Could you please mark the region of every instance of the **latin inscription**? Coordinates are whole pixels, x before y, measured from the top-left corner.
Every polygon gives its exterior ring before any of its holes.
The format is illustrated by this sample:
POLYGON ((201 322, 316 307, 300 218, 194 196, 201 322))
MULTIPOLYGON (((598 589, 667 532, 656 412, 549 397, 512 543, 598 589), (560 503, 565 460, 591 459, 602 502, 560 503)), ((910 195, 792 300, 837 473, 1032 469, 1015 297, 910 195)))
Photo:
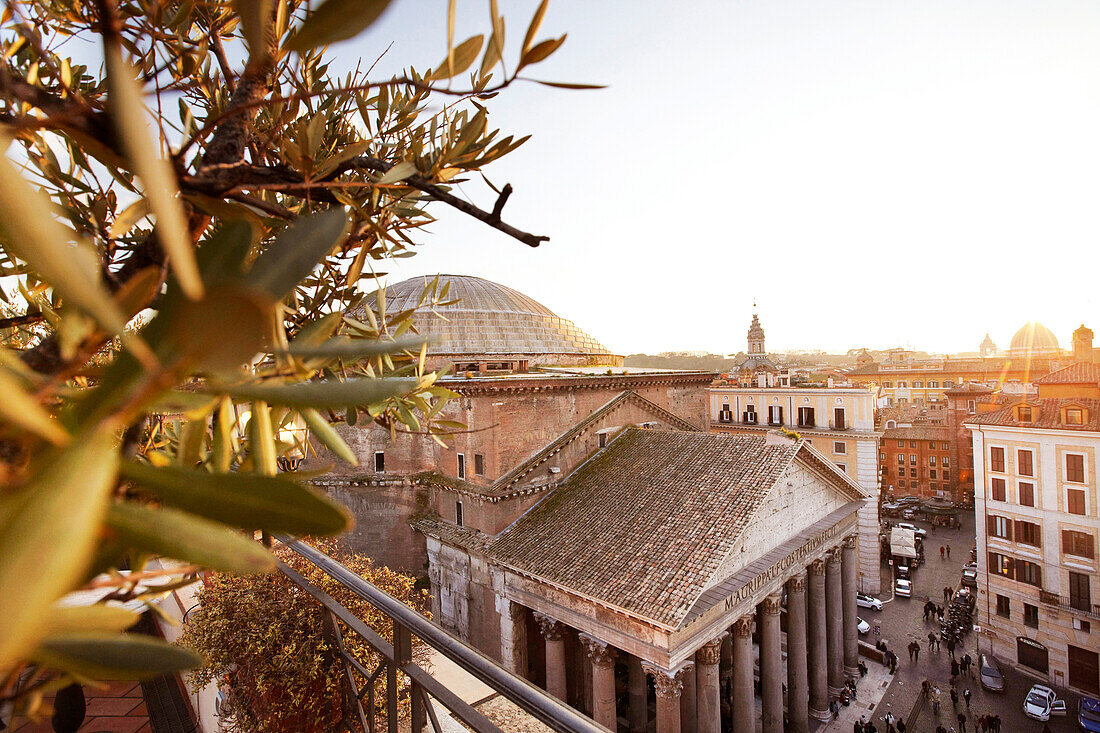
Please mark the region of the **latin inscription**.
POLYGON ((822 546, 825 542, 839 534, 841 530, 835 525, 808 540, 802 545, 775 564, 766 571, 758 575, 740 588, 733 594, 727 597, 724 603, 725 610, 729 611, 741 602, 753 596, 762 588, 785 573, 795 564, 802 560, 822 546))

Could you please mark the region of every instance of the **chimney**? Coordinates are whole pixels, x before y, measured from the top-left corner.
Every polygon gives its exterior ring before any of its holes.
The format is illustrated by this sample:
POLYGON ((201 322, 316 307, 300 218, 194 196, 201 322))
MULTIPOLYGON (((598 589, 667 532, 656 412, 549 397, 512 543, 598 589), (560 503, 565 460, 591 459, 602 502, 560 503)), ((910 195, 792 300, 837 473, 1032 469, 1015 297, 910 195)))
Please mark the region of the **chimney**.
POLYGON ((1074 332, 1072 338, 1072 348, 1074 361, 1079 362, 1093 362, 1093 342, 1094 332, 1083 324, 1074 332))

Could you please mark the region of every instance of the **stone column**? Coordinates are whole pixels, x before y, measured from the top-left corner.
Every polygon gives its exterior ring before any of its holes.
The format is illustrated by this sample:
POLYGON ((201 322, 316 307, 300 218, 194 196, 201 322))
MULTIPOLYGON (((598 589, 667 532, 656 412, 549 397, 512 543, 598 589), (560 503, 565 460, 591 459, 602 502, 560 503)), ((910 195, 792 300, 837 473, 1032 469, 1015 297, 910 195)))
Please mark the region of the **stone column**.
POLYGON ((827 644, 826 621, 825 563, 817 559, 808 566, 808 617, 807 621, 809 672, 809 714, 821 721, 829 720, 827 681, 827 644))
POLYGON ((828 686, 830 696, 838 696, 842 689, 845 681, 843 670, 843 613, 840 551, 835 548, 827 554, 825 583, 826 589, 826 622, 828 665, 828 686))
POLYGON ((566 672, 566 663, 563 636, 564 627, 561 623, 544 615, 536 613, 536 618, 545 641, 546 691, 562 701, 567 703, 566 672))
POLYGON ((696 717, 697 713, 696 670, 693 662, 688 662, 681 670, 682 691, 680 700, 681 714, 681 728, 685 731, 697 731, 696 717))
POLYGON ((751 614, 738 619, 733 628, 733 731, 755 731, 755 708, 752 637, 753 617, 751 614))
POLYGON ((654 677, 657 703, 657 710, 656 733, 681 733, 680 706, 680 698, 682 691, 682 670, 670 672, 651 665, 645 665, 646 672, 654 677))
POLYGON ((525 614, 527 610, 522 606, 499 594, 496 598, 496 606, 500 620, 501 646, 501 664, 509 671, 518 676, 526 679, 528 677, 527 634, 525 614))
POLYGON ((697 727, 698 733, 721 733, 721 719, 719 669, 721 650, 725 634, 704 644, 695 654, 696 671, 697 727))
POLYGON ((801 574, 787 581, 787 706, 790 733, 808 733, 808 687, 806 601, 806 576, 801 574))
POLYGON ((858 676, 858 640, 856 599, 858 566, 856 536, 847 536, 844 541, 842 553, 842 571, 843 643, 843 662, 845 674, 852 678, 858 676))
POLYGON ((648 725, 648 690, 646 674, 639 658, 631 656, 628 661, 629 709, 628 713, 630 733, 645 733, 648 725))
POLYGON ((612 730, 617 730, 617 721, 614 670, 615 649, 585 634, 581 634, 580 638, 591 664, 593 717, 596 722, 612 730))
POLYGON ((777 593, 768 596, 760 606, 761 633, 760 638, 760 669, 763 733, 783 733, 783 686, 780 614, 782 609, 782 595, 777 593))

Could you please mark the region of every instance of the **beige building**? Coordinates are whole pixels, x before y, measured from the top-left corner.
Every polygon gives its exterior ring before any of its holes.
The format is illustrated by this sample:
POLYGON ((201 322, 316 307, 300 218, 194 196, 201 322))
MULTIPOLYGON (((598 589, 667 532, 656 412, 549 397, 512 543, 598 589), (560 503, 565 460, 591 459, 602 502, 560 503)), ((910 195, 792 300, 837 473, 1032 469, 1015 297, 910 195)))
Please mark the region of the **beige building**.
POLYGON ((1035 381, 1039 396, 1026 398, 967 421, 973 439, 979 575, 978 611, 984 630, 980 648, 1048 683, 1096 695, 1100 690, 1100 578, 1097 554, 1100 521, 1098 517, 1097 458, 1100 453, 1100 366, 1079 362, 1035 381))
POLYGON ((861 592, 880 593, 880 566, 878 545, 879 449, 880 432, 875 430, 874 391, 862 388, 817 388, 716 386, 709 389, 711 432, 761 434, 780 428, 796 432, 839 469, 864 489, 868 496, 860 510, 859 584, 861 592))

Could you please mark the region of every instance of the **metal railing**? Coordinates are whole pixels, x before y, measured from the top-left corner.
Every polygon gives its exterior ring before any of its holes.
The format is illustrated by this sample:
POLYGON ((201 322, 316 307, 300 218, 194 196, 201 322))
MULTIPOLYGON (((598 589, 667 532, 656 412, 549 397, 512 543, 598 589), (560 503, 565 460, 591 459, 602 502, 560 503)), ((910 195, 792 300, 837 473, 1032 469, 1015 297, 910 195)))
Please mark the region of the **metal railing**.
POLYGON ((1060 595, 1044 590, 1040 590, 1040 600, 1045 604, 1055 606, 1065 610, 1072 611, 1083 614, 1094 620, 1100 620, 1100 604, 1095 604, 1079 603, 1075 605, 1070 597, 1060 595))
POLYGON ((287 565, 280 562, 280 570, 293 583, 310 595, 326 609, 327 628, 344 663, 344 705, 341 729, 355 733, 374 733, 380 729, 376 717, 376 684, 385 676, 385 727, 389 733, 397 733, 401 715, 400 698, 405 697, 410 704, 411 728, 414 733, 422 731, 429 722, 436 733, 443 731, 431 701, 436 701, 456 718, 479 733, 501 733, 501 729, 471 705, 413 661, 413 637, 444 655, 462 669, 555 731, 574 733, 607 733, 607 729, 529 682, 510 673, 495 662, 316 548, 288 537, 276 535, 277 540, 382 612, 392 623, 392 644, 330 596, 287 565), (367 643, 381 658, 373 670, 347 648, 340 630, 340 623, 367 643), (399 690, 398 671, 409 679, 407 697, 399 690))

